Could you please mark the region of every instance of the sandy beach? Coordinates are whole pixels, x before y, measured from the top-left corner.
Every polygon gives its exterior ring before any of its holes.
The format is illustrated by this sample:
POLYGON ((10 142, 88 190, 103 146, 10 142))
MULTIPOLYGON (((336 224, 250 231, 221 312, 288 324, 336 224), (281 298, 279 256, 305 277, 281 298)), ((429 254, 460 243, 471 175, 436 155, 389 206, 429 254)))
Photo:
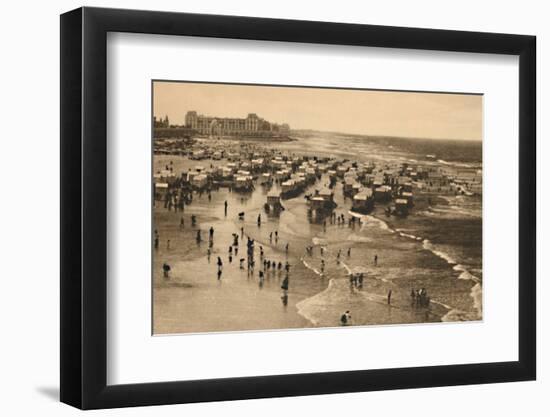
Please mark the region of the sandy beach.
MULTIPOLYGON (((168 210, 157 200, 154 209, 154 226, 159 236, 158 248, 154 250, 154 334, 162 334, 339 326, 342 311, 351 310, 352 325, 411 323, 468 320, 481 319, 481 249, 465 244, 472 236, 481 235, 481 202, 479 197, 469 198, 415 188, 415 209, 407 218, 386 217, 382 204, 367 216, 351 213, 351 198, 345 198, 340 181, 334 186, 335 213, 348 219, 353 216, 361 219, 352 225, 329 222, 325 225, 308 218, 308 204, 304 196, 331 181, 326 173, 297 196, 283 201, 285 209, 279 216, 269 215, 264 210, 268 188, 256 183, 253 192, 241 193, 224 188, 193 194, 193 201, 181 211, 168 210), (415 308, 411 306, 410 290, 426 287, 432 300, 429 308, 415 308), (288 292, 286 298, 280 285, 286 274, 284 269, 265 269, 263 280, 259 276, 264 260, 290 265, 288 292), (254 238, 255 269, 249 272, 246 263, 241 269, 239 260, 246 257, 246 241, 254 238), (361 289, 350 286, 349 273, 362 273, 366 276, 361 289), (233 242, 233 233, 238 235, 239 245, 235 256, 234 247, 229 260, 229 248, 233 242), (211 227, 215 230, 208 260, 208 232, 211 227), (171 266, 170 278, 163 277, 162 266, 165 262, 171 266), (216 261, 219 255, 223 263, 219 277, 216 261), (197 230, 201 230, 202 242, 196 242, 197 230), (196 216, 196 224, 192 225, 191 216, 196 216), (391 304, 386 300, 391 289, 391 304), (238 219, 241 212, 245 213, 244 220, 238 219), (226 214, 223 207, 226 200, 228 205, 226 214), (264 256, 260 259, 260 246, 264 256), (261 215, 261 225, 256 221, 261 215)), ((177 174, 201 167, 224 166, 228 160, 190 160, 187 156, 154 155, 154 172, 170 166, 177 174)), ((332 153, 333 141, 305 138, 297 141, 276 145, 293 154, 311 153, 309 146, 313 139, 317 144, 314 154, 322 156, 332 153)), ((375 155, 399 161, 403 156, 391 148, 385 156, 378 148, 375 155)), ((364 152, 365 159, 375 152, 364 152)))

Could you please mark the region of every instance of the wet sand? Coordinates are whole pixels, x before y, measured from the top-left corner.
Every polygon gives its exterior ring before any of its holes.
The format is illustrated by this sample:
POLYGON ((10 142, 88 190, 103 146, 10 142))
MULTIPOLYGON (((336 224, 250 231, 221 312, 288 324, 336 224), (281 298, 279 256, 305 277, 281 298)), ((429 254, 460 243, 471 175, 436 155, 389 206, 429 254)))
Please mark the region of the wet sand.
MULTIPOLYGON (((465 271, 471 272, 473 266, 480 266, 476 279, 481 279, 480 260, 474 257, 480 248, 468 249, 460 239, 470 239, 481 233, 481 217, 466 218, 427 213, 434 209, 447 210, 455 206, 444 199, 431 205, 425 202, 434 195, 415 190, 415 215, 405 219, 384 217, 382 205, 353 227, 328 223, 325 229, 322 223, 308 220, 306 202, 303 195, 282 202, 286 209, 279 217, 270 217, 263 211, 267 190, 258 184, 252 193, 242 194, 223 188, 212 192, 210 201, 206 194, 194 194, 193 202, 182 212, 167 211, 159 201, 154 209, 154 224, 160 235, 159 249, 154 251, 154 312, 154 334, 302 328, 338 326, 342 311, 351 310, 353 325, 433 322, 480 319, 482 312, 476 308, 472 293, 478 283, 464 277, 465 271), (259 257, 262 245, 266 260, 291 264, 288 297, 285 304, 281 284, 286 272, 267 270, 263 280, 259 280, 258 271, 264 269, 259 257), (433 301, 428 309, 411 307, 410 289, 426 287, 433 301), (243 269, 239 269, 239 258, 246 258, 246 236, 255 240, 256 265, 253 274, 248 273, 245 260, 243 269), (456 257, 467 260, 468 250, 474 251, 470 264, 465 265, 441 256, 462 247, 466 248, 456 257), (350 288, 349 271, 366 273, 362 290, 350 288), (239 234, 239 251, 230 264, 228 255, 233 233, 239 234), (208 230, 212 226, 215 230, 210 263, 207 258, 208 230), (162 265, 165 261, 173 267, 168 280, 162 276, 162 265), (223 262, 222 273, 218 280, 216 260, 219 255, 223 262), (269 233, 277 231, 280 239, 269 241, 269 233), (199 245, 196 241, 197 228, 201 230, 203 240, 199 245), (197 226, 191 226, 191 214, 197 216, 197 226), (238 212, 246 212, 244 221, 238 220, 238 212), (389 289, 392 293, 391 306, 386 302, 389 289), (314 246, 311 254, 306 253, 305 248, 310 245, 314 246), (325 272, 321 273, 321 259, 325 260, 325 272), (227 217, 222 203, 228 200, 227 217), (262 219, 261 227, 257 225, 258 213, 262 219), (378 255, 378 265, 374 266, 374 255, 378 255), (179 226, 182 216, 186 225, 179 226), (351 256, 347 256, 347 248, 351 248, 351 256), (336 255, 340 249, 341 253, 339 262, 336 255), (241 240, 241 226, 245 232, 241 240), (438 254, 443 247, 448 251, 438 254)), ((175 173, 197 166, 223 165, 228 161, 191 161, 184 157, 170 156, 155 156, 155 169, 173 161, 175 173)), ((345 199, 339 182, 335 188, 336 213, 350 217, 351 199, 345 199)), ((329 180, 325 174, 312 188, 329 180)))

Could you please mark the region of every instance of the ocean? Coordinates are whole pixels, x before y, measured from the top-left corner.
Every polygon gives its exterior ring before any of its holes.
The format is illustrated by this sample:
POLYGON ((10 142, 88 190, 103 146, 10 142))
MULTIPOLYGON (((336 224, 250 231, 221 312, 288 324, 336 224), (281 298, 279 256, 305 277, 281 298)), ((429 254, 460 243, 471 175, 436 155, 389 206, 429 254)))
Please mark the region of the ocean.
MULTIPOLYGON (((369 216, 351 213, 351 199, 344 198, 341 181, 334 189, 337 215, 360 217, 361 222, 323 225, 308 218, 308 206, 303 194, 283 201, 285 209, 280 216, 268 216, 263 209, 268 190, 259 185, 250 194, 242 194, 223 188, 212 192, 211 196, 196 194, 183 213, 166 210, 159 202, 154 209, 154 227, 160 235, 159 249, 153 251, 153 331, 158 334, 288 329, 339 326, 341 313, 350 310, 352 325, 377 325, 482 320, 482 197, 478 195, 458 195, 446 190, 415 189, 415 206, 407 217, 387 217, 379 204, 369 216), (284 296, 281 286, 285 270, 267 269, 263 280, 258 277, 263 267, 259 257, 261 245, 266 260, 290 264, 288 295, 284 296), (239 267, 239 258, 246 258, 246 237, 254 238, 256 265, 253 274, 239 267), (426 288, 431 301, 428 308, 419 308, 411 303, 411 289, 426 288), (350 286, 349 273, 364 273, 363 287, 359 289, 350 286), (229 261, 229 249, 235 233, 239 236, 239 253, 229 261), (207 254, 209 227, 215 228, 214 241, 209 261, 207 254), (171 265, 170 279, 163 278, 162 263, 171 265), (216 262, 218 256, 222 259, 223 267, 219 278, 216 262), (204 240, 198 244, 195 239, 198 228, 204 240), (197 216, 197 225, 191 226, 191 215, 197 216), (244 221, 237 216, 240 212, 245 212, 244 221), (224 211, 224 201, 228 202, 227 216, 224 211), (261 226, 256 223, 258 215, 262 218, 261 226), (386 300, 391 289, 391 304, 386 300)), ((360 162, 419 164, 447 169, 482 169, 482 147, 480 142, 375 137, 324 133, 308 133, 296 137, 296 141, 276 143, 272 146, 285 153, 352 160, 360 162)), ((193 161, 184 156, 154 155, 154 172, 171 163, 177 174, 197 165, 224 164, 228 161, 193 161)), ((305 194, 329 180, 325 173, 305 194)))

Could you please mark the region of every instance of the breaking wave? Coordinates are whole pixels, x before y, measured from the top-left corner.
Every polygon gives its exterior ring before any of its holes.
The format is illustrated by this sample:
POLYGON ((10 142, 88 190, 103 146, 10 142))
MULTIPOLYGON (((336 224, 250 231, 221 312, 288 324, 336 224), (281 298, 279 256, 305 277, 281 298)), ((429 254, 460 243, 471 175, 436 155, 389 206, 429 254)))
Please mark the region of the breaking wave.
POLYGON ((423 242, 423 248, 433 253, 440 258, 445 260, 448 264, 453 265, 458 263, 448 254, 440 250, 435 248, 435 247, 428 239, 424 239, 423 242))
POLYGON ((401 237, 405 237, 410 239, 419 241, 422 240, 422 237, 419 237, 415 235, 407 233, 405 233, 405 229, 396 229, 396 230, 399 234, 401 237))
POLYGON ((382 230, 387 231, 391 233, 395 233, 395 230, 391 229, 387 223, 371 215, 359 215, 350 211, 349 212, 352 216, 361 218, 362 226, 361 230, 363 230, 367 227, 377 226, 382 230))

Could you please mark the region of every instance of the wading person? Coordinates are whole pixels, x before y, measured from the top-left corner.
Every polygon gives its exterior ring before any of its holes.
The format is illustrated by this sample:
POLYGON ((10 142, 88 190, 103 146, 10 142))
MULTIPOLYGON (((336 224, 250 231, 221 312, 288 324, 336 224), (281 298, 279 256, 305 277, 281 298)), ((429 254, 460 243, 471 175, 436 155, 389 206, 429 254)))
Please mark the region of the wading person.
POLYGON ((262 226, 261 225, 261 214, 258 214, 257 223, 258 227, 262 226))
POLYGON ((163 274, 164 278, 168 279, 169 278, 169 274, 171 270, 171 266, 166 263, 164 263, 162 269, 163 267, 163 274))
POLYGON ((391 289, 388 291, 387 298, 387 304, 390 305, 391 303, 392 290, 391 289))
POLYGON ((378 260, 378 256, 376 253, 374 256, 374 265, 377 266, 378 260))
POLYGON ((282 289, 284 294, 286 295, 289 288, 289 279, 288 274, 284 279, 282 283, 281 288, 282 289))
POLYGON ((221 272, 223 265, 222 259, 218 256, 217 259, 218 272, 221 272))
POLYGON ((209 230, 209 240, 213 240, 214 234, 214 228, 211 226, 209 230))
POLYGON ((201 243, 202 239, 201 234, 201 230, 199 229, 198 231, 197 229, 196 240, 197 243, 201 243))
POLYGON ((224 215, 227 216, 228 203, 226 199, 224 202, 224 215))

